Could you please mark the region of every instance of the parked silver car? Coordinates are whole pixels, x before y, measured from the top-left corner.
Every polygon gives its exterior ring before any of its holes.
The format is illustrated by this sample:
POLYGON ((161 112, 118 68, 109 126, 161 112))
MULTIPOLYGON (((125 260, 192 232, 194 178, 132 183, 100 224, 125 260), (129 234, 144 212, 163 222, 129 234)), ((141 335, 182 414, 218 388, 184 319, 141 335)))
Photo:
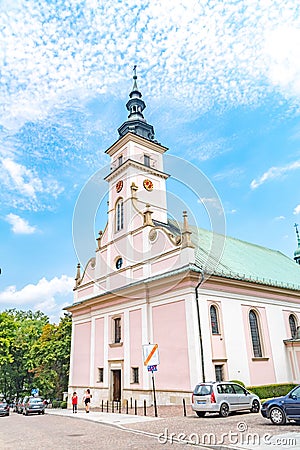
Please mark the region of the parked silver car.
POLYGON ((23 415, 29 416, 27 415, 35 413, 40 414, 44 414, 45 410, 45 405, 42 398, 30 396, 30 398, 29 396, 24 404, 23 413, 23 415))
POLYGON ((249 410, 252 412, 258 413, 260 409, 260 401, 258 396, 249 392, 249 391, 237 383, 227 382, 207 382, 203 383, 199 383, 195 388, 192 397, 192 408, 199 417, 203 417, 206 413, 214 413, 218 412, 221 417, 227 417, 230 412, 237 411, 249 410))
POLYGON ((9 416, 9 413, 10 409, 8 404, 5 399, 0 399, 0 416, 9 416))

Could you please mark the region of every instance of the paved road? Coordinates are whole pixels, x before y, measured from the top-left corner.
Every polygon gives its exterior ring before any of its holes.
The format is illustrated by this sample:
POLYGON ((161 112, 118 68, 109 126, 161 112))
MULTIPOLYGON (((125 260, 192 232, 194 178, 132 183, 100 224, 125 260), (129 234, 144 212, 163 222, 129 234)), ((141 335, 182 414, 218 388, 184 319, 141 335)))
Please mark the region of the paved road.
MULTIPOLYGON (((142 449, 144 450, 182 447, 182 444, 163 445, 158 441, 157 436, 147 433, 122 429, 115 425, 111 425, 106 423, 98 423, 91 420, 80 420, 79 415, 75 418, 62 415, 45 414, 44 416, 34 415, 26 417, 12 412, 9 417, 0 417, 0 450, 54 450, 111 449, 142 449)), ((85 418, 81 412, 81 419, 85 418)))
POLYGON ((229 449, 266 450, 271 449, 296 450, 300 449, 300 427, 292 423, 278 427, 273 425, 258 414, 241 413, 230 415, 227 419, 211 416, 200 418, 193 414, 189 414, 185 417, 180 416, 155 419, 156 418, 131 416, 120 414, 93 412, 87 415, 82 411, 75 415, 66 410, 47 410, 45 416, 22 416, 12 413, 10 417, 0 418, 0 449, 37 450, 51 449, 68 450, 75 450, 84 448, 103 449, 162 449, 187 448, 207 449, 216 449, 220 450, 229 449))

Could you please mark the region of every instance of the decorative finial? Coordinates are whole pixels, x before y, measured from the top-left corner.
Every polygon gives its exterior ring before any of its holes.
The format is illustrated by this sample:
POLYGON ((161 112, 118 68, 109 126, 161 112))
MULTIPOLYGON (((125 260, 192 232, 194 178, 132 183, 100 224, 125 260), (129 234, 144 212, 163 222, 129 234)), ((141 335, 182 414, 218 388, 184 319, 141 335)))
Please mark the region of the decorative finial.
POLYGON ((133 74, 133 79, 134 81, 132 91, 138 91, 137 81, 135 80, 137 80, 137 76, 136 71, 137 65, 134 65, 133 70, 134 76, 133 74))
POLYGON ((294 226, 296 230, 297 240, 297 248, 294 253, 294 259, 298 265, 299 263, 300 265, 300 238, 298 228, 299 225, 296 223, 295 222, 294 226))
POLYGON ((192 232, 189 230, 188 219, 187 211, 183 211, 183 223, 182 242, 182 248, 191 247, 189 248, 194 248, 194 245, 192 244, 191 237, 192 232))
POLYGON ((294 226, 296 230, 296 233, 298 241, 299 243, 299 235, 298 226, 300 226, 296 223, 295 222, 294 226))
POLYGON ((151 216, 153 212, 150 209, 150 204, 147 203, 146 206, 146 211, 143 213, 144 217, 144 226, 150 225, 148 226, 154 226, 154 224, 151 216))
POLYGON ((98 238, 96 239, 97 241, 97 245, 99 251, 101 248, 101 240, 103 236, 103 233, 101 229, 98 234, 98 238))
POLYGON ((81 281, 80 265, 80 263, 78 263, 77 266, 77 268, 75 280, 75 288, 78 287, 81 281))

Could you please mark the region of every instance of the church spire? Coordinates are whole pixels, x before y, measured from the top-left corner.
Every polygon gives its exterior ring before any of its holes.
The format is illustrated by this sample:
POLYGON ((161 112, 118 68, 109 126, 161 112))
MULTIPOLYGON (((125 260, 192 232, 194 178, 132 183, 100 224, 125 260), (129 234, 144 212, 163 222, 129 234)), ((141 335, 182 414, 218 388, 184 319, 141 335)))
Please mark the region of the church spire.
POLYGON ((118 130, 120 137, 123 137, 126 133, 131 132, 143 137, 149 140, 154 140, 154 130, 153 126, 147 123, 144 117, 143 112, 146 107, 145 103, 142 99, 142 94, 138 88, 137 81, 137 67, 138 66, 134 65, 133 70, 133 86, 131 91, 129 95, 129 99, 126 105, 127 110, 129 111, 128 120, 121 125, 118 130))
POLYGON ((295 223, 294 228, 295 226, 297 238, 297 242, 298 246, 295 252, 294 253, 294 259, 296 262, 296 263, 300 264, 300 238, 298 228, 298 224, 295 223))

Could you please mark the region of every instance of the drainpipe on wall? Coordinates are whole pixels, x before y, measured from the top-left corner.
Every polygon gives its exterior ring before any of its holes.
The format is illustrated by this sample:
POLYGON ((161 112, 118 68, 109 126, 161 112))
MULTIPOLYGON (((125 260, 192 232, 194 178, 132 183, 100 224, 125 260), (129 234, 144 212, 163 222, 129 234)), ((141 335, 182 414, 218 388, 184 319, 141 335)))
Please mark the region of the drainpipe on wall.
POLYGON ((198 329, 199 335, 200 351, 202 376, 202 382, 205 382, 205 369, 204 364, 203 345, 202 334, 200 316, 199 304, 198 293, 198 289, 203 282, 204 280, 204 273, 202 269, 201 270, 201 278, 196 287, 195 288, 195 295, 197 314, 198 329))

